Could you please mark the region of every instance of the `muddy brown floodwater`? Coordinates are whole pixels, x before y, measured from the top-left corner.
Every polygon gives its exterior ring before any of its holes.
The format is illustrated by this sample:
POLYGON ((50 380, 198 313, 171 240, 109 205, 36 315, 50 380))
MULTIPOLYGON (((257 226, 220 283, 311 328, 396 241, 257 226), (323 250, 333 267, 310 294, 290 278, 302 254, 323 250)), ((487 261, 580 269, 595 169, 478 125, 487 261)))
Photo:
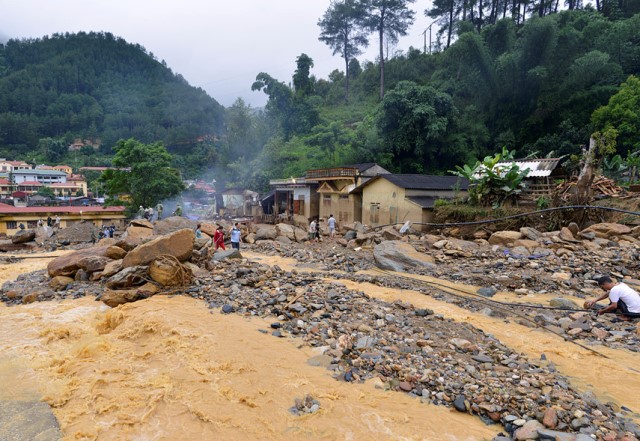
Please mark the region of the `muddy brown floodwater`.
MULTIPOLYGON (((335 381, 325 369, 308 365, 307 360, 316 354, 311 347, 299 347, 300 340, 279 339, 259 331, 268 329, 269 322, 255 318, 249 320, 237 315, 222 315, 207 308, 204 302, 185 297, 158 296, 112 309, 90 298, 9 307, 0 305, 0 400, 31 400, 40 398, 51 405, 67 440, 186 440, 190 439, 261 440, 321 439, 334 440, 490 440, 500 429, 496 426, 485 426, 479 419, 444 408, 422 403, 404 394, 376 389, 372 383, 348 384, 335 381), (321 403, 320 412, 295 417, 288 409, 308 393, 321 403)), ((3 267, 0 283, 23 272, 44 268, 48 260, 35 259, 3 267)))

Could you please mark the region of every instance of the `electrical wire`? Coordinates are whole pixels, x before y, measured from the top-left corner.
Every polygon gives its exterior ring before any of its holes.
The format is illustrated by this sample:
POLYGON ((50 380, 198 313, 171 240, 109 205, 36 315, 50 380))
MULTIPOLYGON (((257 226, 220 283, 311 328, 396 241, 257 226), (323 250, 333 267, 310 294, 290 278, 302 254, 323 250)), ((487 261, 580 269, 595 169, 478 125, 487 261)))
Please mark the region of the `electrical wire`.
MULTIPOLYGON (((521 213, 504 217, 484 220, 464 222, 439 223, 421 222, 412 222, 413 225, 419 225, 438 228, 447 227, 473 225, 478 225, 494 223, 506 220, 513 219, 557 211, 578 209, 587 210, 601 210, 617 212, 636 216, 640 216, 640 212, 625 210, 611 207, 584 205, 573 205, 569 206, 555 207, 525 213, 521 213)), ((401 225, 405 223, 400 222, 393 223, 371 227, 373 230, 390 226, 401 225)))

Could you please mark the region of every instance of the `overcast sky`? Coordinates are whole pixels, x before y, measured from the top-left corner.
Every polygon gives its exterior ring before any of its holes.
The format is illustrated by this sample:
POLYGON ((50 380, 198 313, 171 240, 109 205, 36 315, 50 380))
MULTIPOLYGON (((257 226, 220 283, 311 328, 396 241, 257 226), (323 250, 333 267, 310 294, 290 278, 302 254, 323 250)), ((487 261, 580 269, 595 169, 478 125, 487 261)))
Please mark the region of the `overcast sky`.
MULTIPOLYGON (((253 106, 263 106, 267 99, 263 92, 252 92, 250 88, 257 74, 263 71, 288 84, 295 69, 295 58, 304 52, 314 60, 313 74, 318 78, 325 78, 334 69, 344 70, 344 64, 339 55, 333 56, 328 46, 318 40, 319 30, 317 23, 330 4, 330 0, 153 0, 0 0, 0 38, 3 42, 10 38, 35 38, 56 33, 87 31, 105 31, 121 37, 131 43, 138 43, 154 54, 158 60, 164 60, 173 71, 180 74, 193 86, 201 87, 221 104, 229 107, 239 96, 253 106)), ((394 49, 406 51, 410 46, 423 48, 422 33, 432 20, 423 16, 423 12, 430 2, 426 0, 417 0, 413 5, 416 15, 416 23, 394 49)), ((378 39, 371 35, 369 49, 359 60, 375 60, 378 39)))

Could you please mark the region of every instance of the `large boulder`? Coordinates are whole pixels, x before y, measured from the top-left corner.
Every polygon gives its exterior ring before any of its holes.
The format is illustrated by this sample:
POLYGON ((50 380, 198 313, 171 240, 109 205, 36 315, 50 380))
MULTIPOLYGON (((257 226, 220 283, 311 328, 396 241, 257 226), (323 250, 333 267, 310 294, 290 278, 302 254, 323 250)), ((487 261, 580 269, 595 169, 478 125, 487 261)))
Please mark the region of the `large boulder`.
POLYGON ((107 264, 103 270, 101 275, 103 278, 107 278, 112 276, 122 270, 122 259, 117 259, 119 260, 113 260, 107 264))
POLYGON ((16 244, 9 240, 0 240, 0 252, 11 252, 15 251, 32 249, 36 247, 36 243, 34 242, 22 243, 16 244))
POLYGON ((132 226, 141 227, 151 229, 155 228, 154 227, 154 226, 151 222, 146 219, 135 219, 130 222, 131 227, 132 226))
POLYGON ((134 266, 125 268, 108 279, 105 286, 110 289, 125 289, 130 287, 143 285, 147 280, 147 266, 134 266))
POLYGON ((435 268, 434 257, 416 251, 414 247, 408 243, 399 241, 384 241, 374 247, 374 258, 377 266, 382 269, 396 271, 405 271, 405 269, 412 267, 435 268))
POLYGON ((218 226, 217 224, 209 223, 201 223, 201 230, 203 234, 205 234, 210 237, 213 238, 213 237, 218 226))
POLYGON ((33 241, 36 237, 36 233, 34 230, 28 229, 30 230, 20 230, 15 233, 11 240, 13 244, 19 244, 33 241))
POLYGON ((125 303, 133 302, 138 300, 142 300, 152 296, 158 292, 158 288, 151 283, 147 283, 137 289, 115 290, 107 290, 96 299, 100 300, 107 305, 111 307, 115 307, 125 303))
POLYGON ((631 233, 631 228, 625 225, 616 223, 599 223, 591 226, 582 231, 582 233, 586 233, 593 232, 597 237, 606 239, 622 235, 626 235, 631 233))
POLYGON ((191 270, 187 267, 183 266, 178 259, 173 256, 166 255, 162 255, 153 260, 150 264, 148 269, 148 273, 152 280, 163 286, 183 286, 187 285, 191 282, 192 276, 191 270))
POLYGON ((112 245, 107 247, 106 256, 110 258, 115 260, 122 259, 126 256, 127 253, 128 252, 118 246, 114 245, 112 245))
POLYGON ((218 261, 232 258, 237 259, 242 259, 242 256, 239 250, 235 249, 230 249, 226 250, 219 250, 214 253, 211 260, 218 261))
POLYGON ((295 240, 298 242, 302 242, 308 240, 308 232, 304 229, 299 227, 295 227, 294 232, 295 236, 295 240))
POLYGON ((385 240, 400 240, 402 239, 402 235, 396 230, 392 227, 387 227, 382 230, 382 235, 385 240))
POLYGON ((92 242, 97 239, 99 232, 92 222, 88 221, 82 221, 62 229, 58 229, 56 233, 56 239, 58 242, 71 243, 85 243, 92 242))
POLYGON ((130 239, 134 241, 140 241, 143 239, 153 236, 153 230, 152 228, 134 225, 130 225, 126 230, 122 237, 125 238, 130 239))
POLYGON ((42 245, 43 244, 53 236, 54 232, 53 228, 45 225, 42 226, 38 227, 37 227, 35 231, 36 231, 36 235, 35 240, 38 245, 42 245))
POLYGON ((277 236, 284 236, 288 238, 289 240, 294 241, 296 240, 295 234, 295 230, 294 226, 288 224, 280 223, 276 225, 277 236))
POLYGON ((48 263, 47 270, 50 277, 61 276, 59 275, 73 277, 78 270, 81 269, 80 263, 84 258, 93 256, 102 257, 106 257, 108 246, 102 246, 83 249, 57 257, 48 263))
POLYGON ((255 241, 262 240, 275 240, 278 235, 276 227, 267 225, 263 225, 256 231, 254 239, 255 241))
POLYGON ((78 267, 88 273, 91 273, 104 270, 105 266, 113 260, 108 257, 104 256, 86 256, 78 261, 78 267))
POLYGON ((515 241, 523 238, 523 234, 518 231, 498 231, 493 233, 490 237, 488 241, 491 245, 498 245, 505 246, 510 245, 515 241))
POLYGON ((195 238, 195 232, 191 229, 182 229, 150 241, 135 248, 126 255, 123 260, 123 268, 141 265, 146 265, 156 258, 162 255, 170 255, 175 257, 181 261, 187 260, 192 255, 195 238))
POLYGON ((195 230, 198 222, 189 219, 184 217, 178 216, 173 216, 161 220, 156 222, 153 231, 153 235, 165 235, 184 229, 188 229, 195 230))

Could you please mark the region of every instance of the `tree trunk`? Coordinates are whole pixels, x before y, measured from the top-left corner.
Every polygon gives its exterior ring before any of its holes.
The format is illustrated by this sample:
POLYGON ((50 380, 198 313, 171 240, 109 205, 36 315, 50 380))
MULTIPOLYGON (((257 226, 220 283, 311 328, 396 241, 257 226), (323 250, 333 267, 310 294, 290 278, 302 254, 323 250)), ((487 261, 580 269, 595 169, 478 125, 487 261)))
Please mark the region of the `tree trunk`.
POLYGON ((379 35, 380 43, 379 47, 380 65, 380 100, 384 99, 384 54, 383 49, 384 49, 383 45, 384 29, 381 23, 379 27, 379 35))
POLYGON ((345 57, 344 55, 345 63, 345 102, 349 102, 349 62, 347 54, 347 50, 345 50, 345 57))
POLYGON ((477 28, 479 32, 482 26, 483 14, 483 1, 481 0, 479 0, 478 17, 478 23, 477 28))
POLYGON ((454 7, 454 0, 450 0, 449 20, 448 33, 447 44, 447 48, 449 48, 451 40, 451 38, 453 27, 454 7))
POLYGON ((590 195, 591 185, 593 183, 595 170, 597 166, 596 153, 596 146, 595 139, 591 136, 589 143, 589 147, 587 151, 583 153, 584 162, 576 184, 576 188, 575 203, 578 205, 584 205, 588 203, 590 195))

